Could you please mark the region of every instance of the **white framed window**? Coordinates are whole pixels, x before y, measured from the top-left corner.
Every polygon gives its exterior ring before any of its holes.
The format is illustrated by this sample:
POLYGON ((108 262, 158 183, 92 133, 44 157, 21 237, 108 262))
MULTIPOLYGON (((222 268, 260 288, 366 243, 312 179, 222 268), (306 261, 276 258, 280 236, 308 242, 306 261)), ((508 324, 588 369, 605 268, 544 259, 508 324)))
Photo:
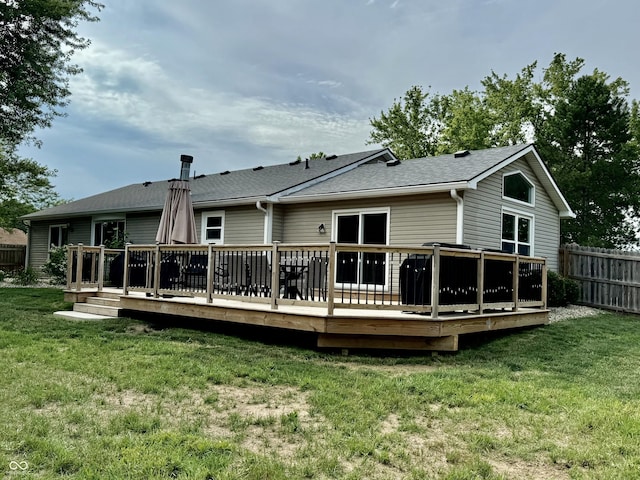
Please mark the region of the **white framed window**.
POLYGON ((503 175, 503 198, 528 205, 534 206, 535 200, 535 186, 522 172, 518 171, 503 175))
POLYGON ((95 217, 93 220, 93 239, 92 244, 97 246, 102 245, 109 246, 115 243, 119 243, 124 242, 125 230, 125 221, 124 217, 113 216, 115 217, 95 217))
MULTIPOLYGON (((388 245, 389 239, 390 207, 385 208, 353 210, 339 210, 333 212, 333 225, 332 230, 333 240, 338 243, 373 244, 388 245)), ((336 279, 336 284, 355 284, 386 285, 387 271, 387 253, 351 252, 339 252, 337 256, 336 279)))
POLYGON ((211 212, 203 212, 201 223, 201 243, 206 244, 224 244, 224 235, 225 213, 224 211, 213 211, 211 212))
POLYGON ((51 225, 49 228, 49 241, 48 245, 51 247, 60 247, 68 244, 68 224, 61 224, 59 225, 51 225))
POLYGON ((516 253, 529 256, 533 255, 533 245, 534 217, 519 212, 503 210, 502 215, 502 242, 501 246, 502 250, 512 253, 516 253))

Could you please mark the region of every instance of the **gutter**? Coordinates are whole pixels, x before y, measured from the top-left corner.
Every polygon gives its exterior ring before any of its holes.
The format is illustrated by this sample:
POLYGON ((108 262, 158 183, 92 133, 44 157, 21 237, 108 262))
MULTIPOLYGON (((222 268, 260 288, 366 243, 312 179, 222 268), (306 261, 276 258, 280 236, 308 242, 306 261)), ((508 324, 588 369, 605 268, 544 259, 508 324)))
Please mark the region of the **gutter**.
POLYGON ((339 200, 346 200, 359 198, 384 197, 406 195, 412 195, 428 193, 448 193, 453 189, 459 189, 463 190, 470 187, 466 181, 459 182, 439 183, 439 184, 398 187, 384 188, 343 192, 334 192, 318 194, 281 197, 278 199, 279 203, 295 203, 339 200))

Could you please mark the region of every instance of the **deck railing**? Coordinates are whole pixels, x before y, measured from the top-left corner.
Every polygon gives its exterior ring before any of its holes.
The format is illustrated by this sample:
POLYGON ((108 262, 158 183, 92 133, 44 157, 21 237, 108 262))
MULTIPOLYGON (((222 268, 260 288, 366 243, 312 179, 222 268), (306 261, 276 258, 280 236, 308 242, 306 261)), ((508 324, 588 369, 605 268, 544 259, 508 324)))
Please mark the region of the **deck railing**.
POLYGON ((104 287, 113 287, 117 288, 122 286, 122 268, 118 266, 123 264, 125 249, 109 249, 102 246, 87 246, 79 245, 67 245, 67 289, 79 291, 83 288, 97 288, 98 291, 102 291, 104 287))
POLYGON ((546 259, 496 252, 439 246, 395 247, 383 245, 325 244, 281 244, 276 242, 272 245, 128 245, 124 251, 78 245, 69 247, 68 290, 109 286, 122 289, 124 294, 140 292, 152 297, 203 297, 209 304, 217 298, 270 304, 272 310, 281 305, 325 307, 330 316, 336 308, 350 308, 405 311, 429 314, 433 319, 443 312, 464 311, 482 312, 497 309, 517 310, 522 307, 546 307, 546 259))

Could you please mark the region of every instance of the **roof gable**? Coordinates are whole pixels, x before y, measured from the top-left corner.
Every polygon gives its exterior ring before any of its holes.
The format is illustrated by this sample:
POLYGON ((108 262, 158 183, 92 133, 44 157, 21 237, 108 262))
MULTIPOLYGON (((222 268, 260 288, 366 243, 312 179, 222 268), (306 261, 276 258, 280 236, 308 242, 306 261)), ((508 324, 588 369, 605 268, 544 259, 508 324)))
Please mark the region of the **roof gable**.
POLYGON ((288 202, 319 201, 340 198, 355 198, 449 191, 453 189, 476 189, 479 182, 520 158, 526 158, 559 211, 562 218, 571 218, 575 216, 537 152, 533 144, 520 144, 518 145, 471 151, 467 154, 459 156, 451 154, 402 161, 392 167, 378 163, 365 163, 350 171, 283 197, 281 201, 288 202))

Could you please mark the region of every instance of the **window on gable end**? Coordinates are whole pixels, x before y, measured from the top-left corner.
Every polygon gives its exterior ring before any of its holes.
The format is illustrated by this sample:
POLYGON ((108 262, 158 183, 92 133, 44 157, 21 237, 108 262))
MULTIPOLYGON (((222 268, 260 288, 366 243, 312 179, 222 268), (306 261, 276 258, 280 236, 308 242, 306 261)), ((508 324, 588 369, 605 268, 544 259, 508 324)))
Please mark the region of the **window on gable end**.
POLYGON ((534 185, 520 172, 516 172, 514 173, 503 175, 503 197, 529 204, 534 204, 534 185))

